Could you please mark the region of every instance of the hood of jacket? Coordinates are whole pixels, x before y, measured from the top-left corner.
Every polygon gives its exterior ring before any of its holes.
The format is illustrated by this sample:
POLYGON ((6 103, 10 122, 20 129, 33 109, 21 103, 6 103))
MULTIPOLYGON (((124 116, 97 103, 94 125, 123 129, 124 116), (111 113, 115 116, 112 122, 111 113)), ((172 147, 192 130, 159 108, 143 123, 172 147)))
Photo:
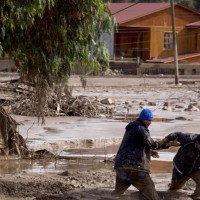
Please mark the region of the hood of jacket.
POLYGON ((147 128, 145 124, 144 125, 143 121, 138 118, 136 120, 129 123, 126 127, 126 131, 129 131, 130 130, 136 126, 140 126, 140 125, 145 127, 146 128, 147 128))
POLYGON ((134 169, 141 170, 149 171, 150 165, 150 149, 144 142, 144 136, 147 132, 149 135, 149 130, 147 129, 145 124, 139 119, 129 123, 126 127, 126 131, 123 138, 120 146, 115 159, 115 168, 130 168, 134 169))

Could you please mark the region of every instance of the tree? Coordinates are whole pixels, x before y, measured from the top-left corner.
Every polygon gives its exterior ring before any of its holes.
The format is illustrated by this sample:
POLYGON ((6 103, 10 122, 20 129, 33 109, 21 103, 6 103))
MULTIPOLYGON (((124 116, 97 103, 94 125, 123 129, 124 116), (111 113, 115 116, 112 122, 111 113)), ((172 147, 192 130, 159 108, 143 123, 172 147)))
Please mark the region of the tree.
POLYGON ((16 155, 20 157, 28 157, 30 156, 30 152, 26 144, 26 142, 23 138, 17 131, 17 122, 6 112, 4 108, 0 107, 0 125, 1 123, 0 129, 0 133, 2 141, 2 143, 0 149, 0 155, 4 155, 8 157, 10 155, 16 155))
POLYGON ((13 59, 21 75, 22 79, 27 81, 37 89, 35 94, 38 110, 37 115, 43 118, 45 103, 48 95, 49 87, 53 87, 53 83, 60 83, 68 78, 71 70, 76 63, 87 69, 99 70, 102 65, 106 66, 109 60, 108 51, 105 47, 101 39, 101 32, 105 31, 108 32, 113 22, 105 4, 107 1, 95 0, 32 0, 0 0, 0 57, 6 56, 13 59))

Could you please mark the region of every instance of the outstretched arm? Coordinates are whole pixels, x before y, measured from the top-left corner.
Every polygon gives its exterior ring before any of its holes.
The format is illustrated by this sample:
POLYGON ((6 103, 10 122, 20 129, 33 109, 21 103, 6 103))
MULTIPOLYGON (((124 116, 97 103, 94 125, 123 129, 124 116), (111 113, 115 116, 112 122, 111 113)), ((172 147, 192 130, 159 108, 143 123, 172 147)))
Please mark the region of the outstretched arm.
POLYGON ((150 149, 156 150, 166 148, 166 146, 165 148, 163 144, 162 146, 158 143, 160 142, 155 141, 151 138, 150 134, 147 130, 143 129, 141 130, 143 135, 144 141, 144 143, 150 147, 150 149))
POLYGON ((193 141, 197 136, 197 134, 187 133, 178 132, 174 132, 172 133, 171 133, 165 137, 165 138, 158 142, 161 146, 163 145, 167 145, 168 144, 170 146, 178 146, 186 144, 193 141), (181 145, 178 145, 179 144, 181 145))

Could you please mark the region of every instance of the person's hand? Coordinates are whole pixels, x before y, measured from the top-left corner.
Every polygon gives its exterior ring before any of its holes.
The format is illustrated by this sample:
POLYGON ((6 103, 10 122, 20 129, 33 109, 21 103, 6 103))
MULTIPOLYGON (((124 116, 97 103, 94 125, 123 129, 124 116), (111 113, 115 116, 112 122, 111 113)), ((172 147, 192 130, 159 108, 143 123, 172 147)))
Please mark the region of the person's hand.
POLYGON ((160 157, 157 151, 151 150, 151 156, 154 158, 159 158, 160 157))
POLYGON ((170 141, 168 144, 170 145, 168 146, 172 146, 176 147, 181 146, 181 145, 176 138, 174 141, 170 141))
POLYGON ((158 146, 161 146, 168 144, 167 143, 167 141, 165 137, 164 139, 163 139, 159 141, 156 142, 160 145, 158 146))

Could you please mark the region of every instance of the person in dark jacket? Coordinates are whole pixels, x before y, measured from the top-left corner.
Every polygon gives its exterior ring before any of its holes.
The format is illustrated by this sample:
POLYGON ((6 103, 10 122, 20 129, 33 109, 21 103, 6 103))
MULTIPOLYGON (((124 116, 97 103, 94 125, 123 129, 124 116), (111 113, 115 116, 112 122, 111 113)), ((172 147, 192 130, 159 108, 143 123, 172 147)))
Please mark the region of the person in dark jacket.
POLYGON ((118 196, 122 194, 132 185, 139 190, 142 197, 149 200, 156 200, 160 199, 157 193, 153 182, 149 174, 150 171, 151 149, 160 149, 159 144, 152 139, 150 135, 148 128, 151 123, 153 119, 153 114, 150 109, 144 108, 141 112, 138 119, 134 121, 129 123, 126 127, 126 131, 123 138, 115 159, 115 165, 114 167, 116 171, 116 178, 115 189, 112 193, 113 196, 118 196))
MULTIPOLYGON (((160 144, 168 144, 173 141, 180 143, 180 147, 173 160, 173 166, 174 164, 171 183, 169 189, 170 190, 177 190, 181 188, 189 179, 193 179, 194 180, 196 184, 196 188, 193 194, 192 193, 192 198, 196 200, 198 199, 200 200, 200 135, 196 134, 178 132, 174 132, 165 137, 160 144)), ((174 146, 171 143, 170 146, 174 146)))

